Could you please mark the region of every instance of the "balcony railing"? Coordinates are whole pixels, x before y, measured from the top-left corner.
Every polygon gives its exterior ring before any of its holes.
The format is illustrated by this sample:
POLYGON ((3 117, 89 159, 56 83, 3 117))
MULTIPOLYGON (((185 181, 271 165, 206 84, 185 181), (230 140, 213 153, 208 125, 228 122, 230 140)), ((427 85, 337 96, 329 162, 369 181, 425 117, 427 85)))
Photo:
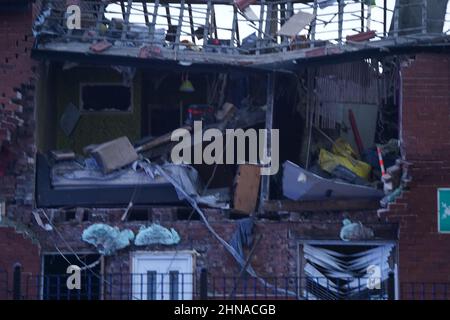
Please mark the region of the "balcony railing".
MULTIPOLYGON (((186 56, 194 55, 238 56, 304 50, 320 47, 350 47, 349 51, 361 47, 373 47, 380 40, 389 40, 387 44, 397 44, 397 38, 402 37, 400 43, 413 42, 425 35, 446 35, 450 27, 446 10, 437 13, 429 7, 427 0, 414 0, 407 3, 391 1, 345 0, 328 1, 326 6, 317 0, 305 3, 295 0, 270 1, 266 0, 245 1, 239 0, 217 0, 121 1, 75 0, 68 2, 64 0, 41 0, 41 14, 36 20, 34 31, 38 39, 37 48, 55 50, 89 51, 93 42, 102 42, 95 50, 102 51, 112 46, 111 53, 140 57, 153 56, 176 60, 186 56), (69 28, 73 11, 67 11, 68 3, 78 4, 81 25, 75 29, 69 28), (298 27, 291 28, 288 33, 280 31, 282 26, 301 10, 306 16, 295 23, 298 27)), ((387 43, 381 41, 380 46, 387 43)))

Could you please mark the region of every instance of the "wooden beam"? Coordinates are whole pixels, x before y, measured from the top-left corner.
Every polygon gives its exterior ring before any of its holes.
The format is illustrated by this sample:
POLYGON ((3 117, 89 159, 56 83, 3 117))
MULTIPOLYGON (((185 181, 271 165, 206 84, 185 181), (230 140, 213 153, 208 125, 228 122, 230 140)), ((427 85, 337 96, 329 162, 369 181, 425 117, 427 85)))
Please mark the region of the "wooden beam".
POLYGON ((265 201, 263 207, 266 212, 286 211, 293 212, 300 212, 309 211, 313 212, 324 211, 329 211, 374 210, 379 209, 380 205, 378 200, 370 199, 334 199, 330 200, 303 201, 279 200, 265 201))
MULTIPOLYGON (((265 123, 266 135, 266 139, 264 147, 264 157, 271 159, 272 154, 271 151, 271 146, 272 144, 271 137, 273 125, 273 112, 275 89, 275 74, 270 72, 267 76, 266 110, 266 119, 265 123)), ((264 210, 263 206, 265 201, 269 200, 270 190, 270 175, 263 175, 261 178, 259 212, 264 210)))

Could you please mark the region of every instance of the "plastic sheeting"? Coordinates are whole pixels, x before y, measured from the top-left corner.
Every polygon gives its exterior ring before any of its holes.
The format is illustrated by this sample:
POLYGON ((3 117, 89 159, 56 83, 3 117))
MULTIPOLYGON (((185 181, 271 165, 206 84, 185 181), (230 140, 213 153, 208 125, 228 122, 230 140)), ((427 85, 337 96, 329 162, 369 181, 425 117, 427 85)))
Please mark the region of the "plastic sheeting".
POLYGON ((135 245, 140 246, 155 244, 174 245, 180 242, 180 238, 177 232, 172 228, 168 229, 160 225, 156 224, 153 224, 148 227, 142 226, 140 230, 136 236, 134 243, 135 245))
POLYGON ((155 165, 156 170, 172 184, 187 200, 200 216, 202 220, 205 224, 207 228, 214 236, 225 248, 233 257, 241 267, 245 269, 249 274, 257 279, 263 285, 268 288, 274 288, 275 291, 281 292, 287 295, 296 296, 295 292, 282 289, 272 285, 266 282, 263 278, 259 277, 255 271, 250 264, 247 265, 244 260, 237 251, 218 234, 212 227, 208 221, 203 211, 199 207, 196 199, 188 194, 178 182, 167 172, 159 165, 155 165))
POLYGON ((112 227, 108 225, 99 223, 100 224, 94 224, 90 226, 84 230, 82 236, 82 240, 95 246, 100 254, 105 255, 112 255, 118 250, 122 249, 130 245, 131 242, 134 238, 134 233, 130 229, 126 229, 121 231, 116 227, 112 227))
MULTIPOLYGON (((190 200, 187 198, 193 198, 196 202, 217 208, 228 208, 228 204, 223 204, 220 199, 223 195, 215 195, 211 194, 207 195, 203 195, 203 186, 199 177, 197 170, 191 166, 182 164, 171 164, 167 163, 162 166, 166 174, 170 176, 172 181, 177 185, 182 187, 183 192, 181 192, 179 188, 175 187, 179 200, 190 200)), ((154 177, 158 175, 154 168, 150 163, 149 165, 152 169, 154 177)))
POLYGON ((357 240, 361 240, 370 239, 374 237, 374 233, 373 230, 367 227, 363 226, 361 222, 352 222, 348 219, 344 219, 343 223, 343 227, 341 229, 340 234, 340 238, 344 241, 357 240))
POLYGON ((233 235, 231 241, 230 239, 230 244, 242 258, 245 258, 243 247, 244 246, 250 247, 253 242, 253 235, 254 222, 252 218, 246 218, 237 221, 238 227, 233 235))

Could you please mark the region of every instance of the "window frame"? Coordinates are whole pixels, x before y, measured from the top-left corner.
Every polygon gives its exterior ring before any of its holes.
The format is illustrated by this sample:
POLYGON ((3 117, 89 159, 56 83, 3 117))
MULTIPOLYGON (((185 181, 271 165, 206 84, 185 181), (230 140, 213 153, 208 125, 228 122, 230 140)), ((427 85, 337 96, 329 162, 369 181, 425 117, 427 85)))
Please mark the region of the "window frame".
POLYGON ((111 115, 118 114, 116 115, 133 114, 134 112, 134 87, 133 83, 126 85, 121 82, 79 82, 79 106, 80 114, 84 115, 105 114, 111 115), (115 110, 111 109, 107 110, 95 110, 91 111, 84 108, 83 93, 83 88, 88 86, 113 86, 129 88, 130 92, 130 104, 127 110, 115 110))

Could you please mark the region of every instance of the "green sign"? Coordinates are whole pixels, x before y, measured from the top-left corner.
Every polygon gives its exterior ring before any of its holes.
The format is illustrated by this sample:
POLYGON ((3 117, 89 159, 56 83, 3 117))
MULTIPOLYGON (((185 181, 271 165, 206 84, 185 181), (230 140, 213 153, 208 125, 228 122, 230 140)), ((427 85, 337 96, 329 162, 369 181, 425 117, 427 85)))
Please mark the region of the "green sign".
POLYGON ((450 233, 450 188, 438 188, 437 200, 438 202, 438 232, 443 233, 450 233))

